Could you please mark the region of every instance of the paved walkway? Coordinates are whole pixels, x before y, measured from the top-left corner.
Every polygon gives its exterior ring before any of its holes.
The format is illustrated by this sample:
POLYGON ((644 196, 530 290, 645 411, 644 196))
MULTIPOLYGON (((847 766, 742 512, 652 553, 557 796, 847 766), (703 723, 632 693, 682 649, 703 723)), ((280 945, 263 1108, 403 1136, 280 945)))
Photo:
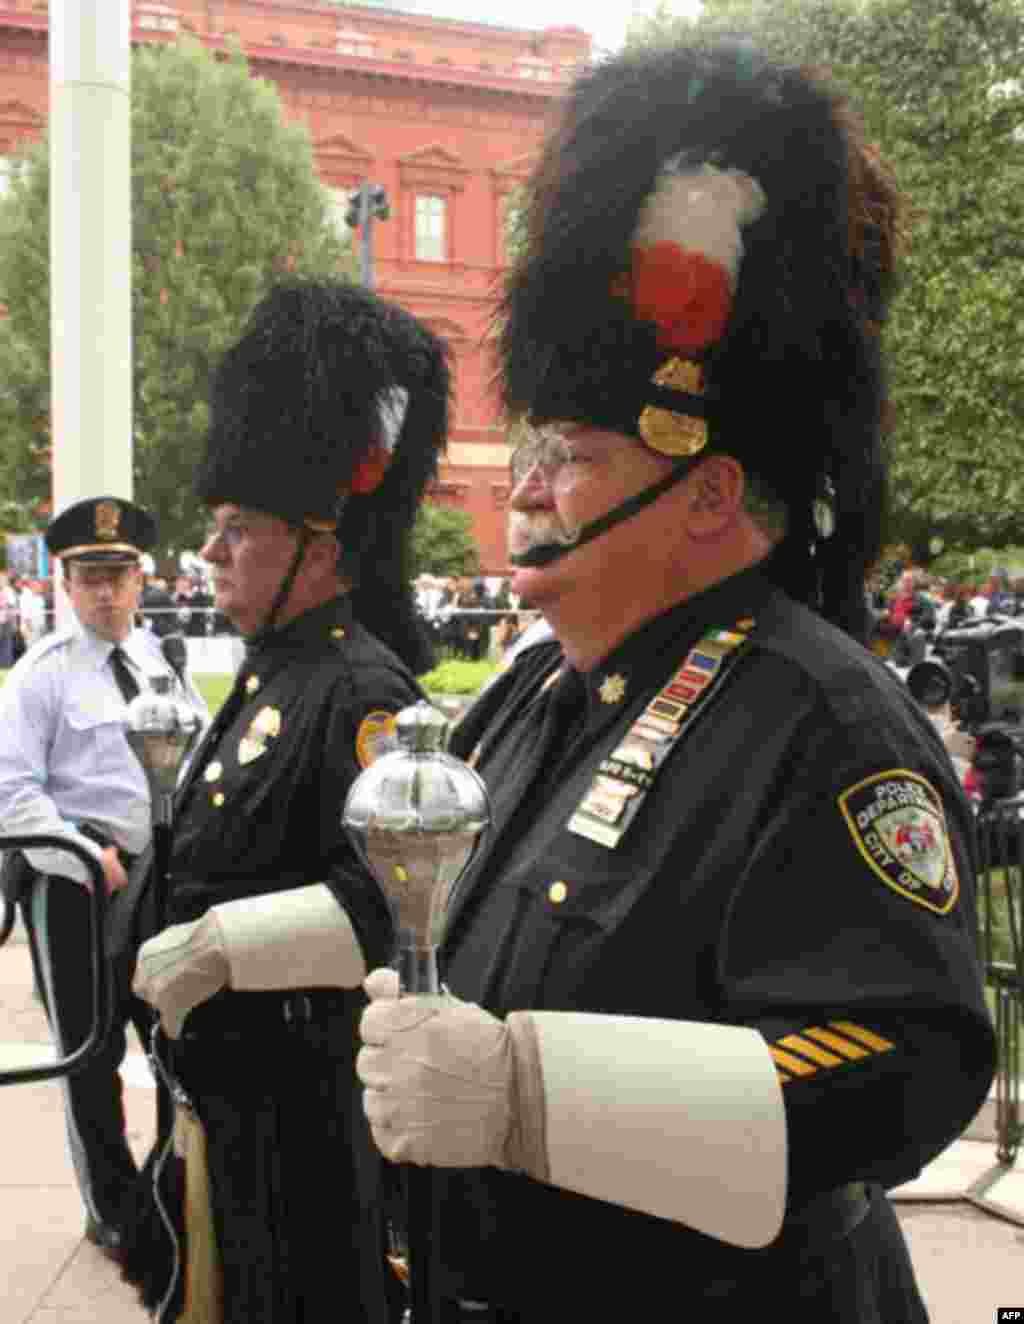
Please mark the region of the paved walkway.
MULTIPOLYGON (((83 1214, 65 1148, 60 1084, 49 1083, 0 1089, 0 1324, 144 1324, 145 1314, 110 1262, 82 1238, 83 1214)), ((897 1206, 934 1324, 994 1324, 997 1306, 1024 1308, 1024 1162, 1009 1170, 999 1168, 991 1139, 966 1138, 957 1142, 912 1184, 896 1192, 897 1206), (980 1197, 992 1202, 989 1210, 971 1202, 980 1197)), ((32 995, 28 951, 17 932, 0 951, 0 1066, 41 1059, 46 1050, 45 1020, 32 995)), ((123 1067, 130 1138, 140 1158, 147 1150, 153 1127, 153 1089, 147 1065, 137 1045, 123 1067)), ((968 1135, 991 1134, 983 1116, 968 1135)), ((715 1319, 692 1324, 720 1324, 715 1319)))

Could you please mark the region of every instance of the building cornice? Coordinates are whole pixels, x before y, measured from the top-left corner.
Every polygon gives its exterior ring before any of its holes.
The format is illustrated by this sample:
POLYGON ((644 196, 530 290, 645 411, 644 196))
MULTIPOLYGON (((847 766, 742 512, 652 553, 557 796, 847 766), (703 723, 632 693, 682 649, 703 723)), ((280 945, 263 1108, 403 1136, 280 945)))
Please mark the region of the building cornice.
MULTIPOLYGON (((568 79, 548 82, 534 81, 452 65, 426 65, 403 61, 337 54, 322 48, 260 45, 252 43, 241 43, 241 50, 252 66, 274 66, 311 69, 324 73, 336 72, 343 75, 416 86, 448 87, 543 104, 550 104, 562 98, 567 91, 568 79)), ((230 48, 229 39, 203 36, 198 39, 215 51, 227 53, 230 48)), ((133 31, 133 40, 174 40, 174 34, 133 31)))
POLYGON ((233 8, 267 16, 286 15, 317 17, 333 16, 340 22, 351 22, 362 27, 398 28, 427 32, 442 29, 447 33, 504 42, 511 46, 522 46, 524 39, 551 38, 572 38, 579 43, 581 58, 589 58, 589 36, 585 30, 573 25, 552 25, 541 27, 519 27, 390 8, 364 5, 339 5, 307 0, 235 0, 233 8))
MULTIPOLYGON (((565 95, 570 79, 569 73, 549 81, 528 79, 456 65, 433 65, 337 53, 326 48, 240 42, 242 52, 252 66, 273 66, 312 69, 416 86, 449 87, 540 104, 551 104, 565 95)), ((244 7, 265 12, 352 15, 364 26, 371 27, 382 19, 392 19, 395 26, 437 31, 440 25, 448 32, 464 32, 468 35, 481 34, 521 46, 524 36, 575 30, 557 29, 538 30, 502 28, 464 21, 413 15, 399 11, 292 4, 286 6, 247 0, 244 7)), ((46 40, 48 36, 48 15, 0 7, 0 29, 15 30, 46 40)), ((143 28, 134 22, 130 33, 132 45, 173 43, 180 34, 143 28)), ((228 54, 233 38, 192 31, 189 35, 217 53, 228 54)))

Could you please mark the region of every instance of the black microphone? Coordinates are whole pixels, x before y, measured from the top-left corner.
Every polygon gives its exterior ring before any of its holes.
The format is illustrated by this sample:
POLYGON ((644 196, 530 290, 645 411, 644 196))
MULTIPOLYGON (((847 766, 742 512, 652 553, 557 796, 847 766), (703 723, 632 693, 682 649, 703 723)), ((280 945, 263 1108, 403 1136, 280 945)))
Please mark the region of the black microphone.
POLYGON ((184 635, 176 633, 163 636, 160 641, 161 651, 164 659, 173 670, 182 686, 186 689, 185 674, 187 659, 187 645, 184 635))

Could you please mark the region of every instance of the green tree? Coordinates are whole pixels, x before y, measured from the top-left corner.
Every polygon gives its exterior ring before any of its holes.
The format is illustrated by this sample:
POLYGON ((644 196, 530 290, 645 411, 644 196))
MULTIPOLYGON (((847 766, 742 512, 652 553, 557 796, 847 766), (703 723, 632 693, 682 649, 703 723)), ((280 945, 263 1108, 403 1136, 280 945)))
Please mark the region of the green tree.
POLYGON ((903 265, 903 283, 886 331, 894 425, 891 437, 893 496, 891 536, 909 543, 917 560, 927 561, 929 539, 938 534, 949 544, 1000 546, 1024 540, 1024 435, 1024 376, 1021 358, 1024 297, 1024 102, 1020 72, 1024 47, 1024 6, 1020 0, 706 0, 699 20, 671 19, 664 11, 632 32, 634 42, 662 41, 683 29, 700 39, 743 32, 784 60, 827 67, 863 114, 870 141, 876 143, 914 206, 915 221, 903 265))
MULTIPOLYGON (((310 140, 304 126, 287 122, 276 87, 251 75, 239 50, 220 60, 191 38, 169 46, 143 46, 132 54, 132 135, 133 467, 136 499, 151 508, 160 522, 161 551, 198 546, 204 517, 192 496, 192 481, 207 423, 206 394, 211 366, 236 335, 255 301, 285 272, 325 274, 352 269, 346 246, 333 231, 329 196, 316 177, 310 140)), ((49 146, 45 140, 28 150, 0 210, 0 296, 10 315, 0 325, 0 422, 5 440, 0 481, 14 499, 38 503, 49 496, 49 146)))
POLYGON ((412 560, 411 572, 414 577, 424 573, 446 577, 476 574, 480 567, 479 551, 472 532, 472 518, 465 512, 426 501, 420 506, 413 532, 411 548, 412 560))

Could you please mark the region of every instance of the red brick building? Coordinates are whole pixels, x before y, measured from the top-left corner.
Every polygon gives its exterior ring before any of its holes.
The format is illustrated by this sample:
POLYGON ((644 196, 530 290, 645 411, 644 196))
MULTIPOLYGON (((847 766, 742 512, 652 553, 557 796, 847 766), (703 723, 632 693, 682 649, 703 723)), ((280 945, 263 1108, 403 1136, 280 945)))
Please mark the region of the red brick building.
MULTIPOLYGON (((436 499, 471 514, 485 571, 499 574, 505 567, 503 507, 507 496, 506 453, 492 377, 488 324, 504 261, 505 214, 510 193, 525 179, 548 115, 576 69, 590 58, 590 38, 577 27, 530 31, 374 7, 343 6, 322 0, 135 0, 132 41, 169 41, 188 31, 214 50, 238 39, 255 73, 276 83, 288 113, 308 125, 322 182, 336 193, 341 224, 350 192, 365 178, 385 187, 391 207, 390 220, 374 226, 376 286, 444 336, 451 347, 456 383, 454 422, 436 499)), ((37 136, 47 116, 47 0, 0 0, 0 157, 11 154, 20 140, 37 136)))

